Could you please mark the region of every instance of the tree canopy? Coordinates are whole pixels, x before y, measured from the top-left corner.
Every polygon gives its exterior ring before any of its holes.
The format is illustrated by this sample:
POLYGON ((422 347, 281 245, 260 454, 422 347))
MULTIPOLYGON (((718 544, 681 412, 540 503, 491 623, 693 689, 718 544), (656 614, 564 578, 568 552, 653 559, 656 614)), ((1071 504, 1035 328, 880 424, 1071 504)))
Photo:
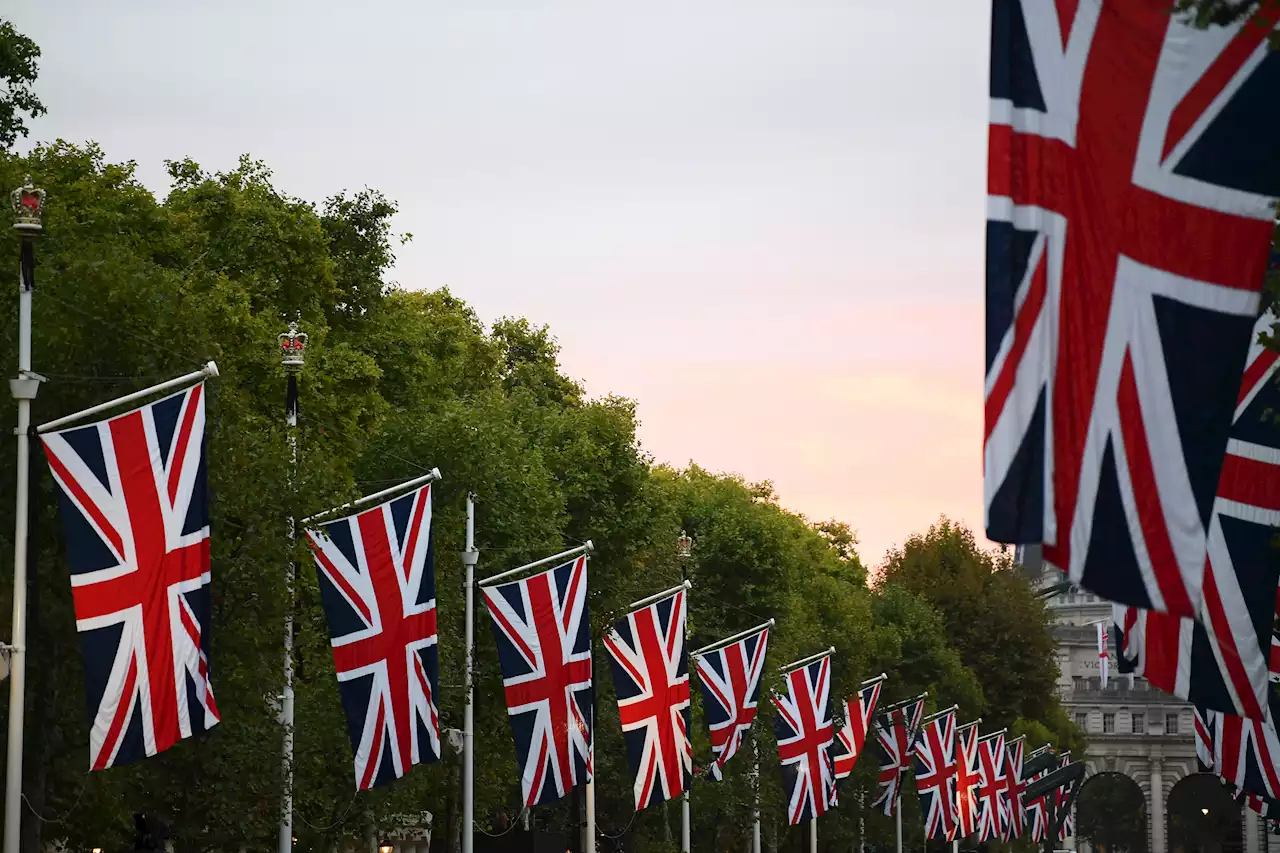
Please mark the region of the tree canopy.
POLYGON ((27 136, 26 118, 37 118, 46 112, 44 105, 36 95, 32 87, 38 75, 38 59, 41 51, 34 41, 20 33, 8 21, 0 20, 0 82, 4 83, 0 94, 0 150, 10 149, 19 137, 27 136))
MULTIPOLYGON (((521 317, 486 324, 450 290, 407 290, 387 282, 400 236, 391 228, 396 204, 369 188, 314 204, 279 192, 265 164, 246 158, 228 172, 209 172, 187 159, 169 163, 173 189, 161 200, 136 181, 132 163, 109 163, 97 147, 56 143, 0 160, 0 184, 17 186, 28 172, 48 193, 45 236, 38 241, 34 364, 48 379, 33 406, 36 423, 97 403, 216 359, 222 376, 209 384, 209 440, 214 612, 212 674, 223 723, 141 763, 88 774, 82 668, 51 480, 39 458, 35 464, 26 784, 34 812, 65 824, 27 820, 26 849, 56 836, 77 847, 118 847, 131 837, 131 812, 144 811, 168 823, 180 851, 269 847, 280 804, 280 729, 273 710, 282 679, 286 584, 297 564, 295 831, 305 850, 357 838, 388 814, 429 809, 446 850, 459 833, 460 775, 456 753, 373 792, 353 794, 351 755, 310 558, 289 540, 285 523, 438 466, 446 475, 436 491, 433 525, 437 558, 442 728, 461 728, 463 595, 459 562, 465 493, 477 492, 482 577, 590 538, 595 542, 589 605, 597 638, 636 598, 678 582, 682 568, 673 546, 682 529, 694 537, 690 622, 694 647, 774 617, 770 659, 778 664, 833 645, 836 704, 868 676, 887 671, 886 702, 929 690, 931 706, 957 702, 965 714, 1022 724, 1065 745, 1078 738, 1053 697, 1052 644, 1036 601, 1009 566, 979 549, 970 533, 946 521, 907 544, 872 587, 847 524, 810 521, 783 508, 771 486, 704 470, 656 465, 637 441, 635 403, 620 397, 591 397, 561 369, 552 332, 521 317), (292 318, 311 336, 301 383, 300 455, 296 494, 288 489, 282 377, 275 337, 292 318), (974 620, 993 620, 979 636, 974 620)), ((477 619, 476 810, 480 827, 504 827, 519 814, 518 780, 494 646, 483 609, 477 619)), ((597 644, 598 825, 612 836, 625 828, 629 849, 662 849, 678 825, 678 810, 654 809, 635 816, 611 681, 597 644)), ((696 784, 695 843, 725 849, 744 844, 752 791, 744 757, 722 785, 696 784)), ((768 702, 759 723, 765 832, 775 842, 788 837, 768 702)), ((858 827, 857 791, 870 792, 875 762, 863 761, 823 835, 852 842, 858 827)), ((16 300, 0 300, 0 345, 12 361, 16 346, 16 300)), ((535 825, 569 827, 576 818, 569 802, 536 810, 535 825)), ((698 698, 694 703, 695 764, 705 765, 710 753, 698 698)), ((872 814, 866 830, 873 841, 891 839, 891 823, 872 814)), ((0 480, 13 476, 13 457, 0 454, 0 480)), ((0 607, 8 608, 10 574, 3 574, 0 607)), ((2 517, 11 517, 12 495, 0 491, 2 517)), ((12 400, 3 398, 0 420, 14 418, 12 400)), ((0 541, 8 550, 10 525, 0 525, 0 541)), ((765 691, 781 684, 771 671, 765 691)))

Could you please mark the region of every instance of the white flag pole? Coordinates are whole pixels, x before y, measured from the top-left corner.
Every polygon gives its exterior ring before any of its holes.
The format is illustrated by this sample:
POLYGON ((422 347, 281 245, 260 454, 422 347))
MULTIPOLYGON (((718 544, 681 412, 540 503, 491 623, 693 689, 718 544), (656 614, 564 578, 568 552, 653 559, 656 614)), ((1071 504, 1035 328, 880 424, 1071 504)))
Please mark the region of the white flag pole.
POLYGON ((752 774, 754 791, 753 816, 752 853, 761 853, 761 835, 760 802, 759 756, 757 743, 753 738, 752 742, 753 752, 753 769, 752 774))
MULTIPOLYGON (((681 802, 681 853, 691 853, 691 836, 690 791, 687 787, 682 793, 681 802)), ((687 575, 687 567, 689 559, 692 555, 693 540, 683 530, 677 541, 677 556, 680 561, 682 585, 685 589, 692 587, 687 575)), ((686 597, 685 604, 685 616, 684 649, 686 653, 686 661, 688 661, 689 625, 689 609, 686 597)), ((692 786, 692 774, 690 774, 688 787, 692 786)), ((692 707, 692 693, 691 695, 690 711, 692 707)), ((683 776, 683 766, 681 770, 683 776)))
POLYGON ((27 588, 28 503, 31 403, 43 378, 31 370, 32 298, 34 287, 34 238, 41 233, 44 191, 34 188, 28 176, 25 186, 13 192, 14 208, 18 212, 13 226, 20 236, 18 376, 10 381, 11 393, 17 404, 17 451, 14 544, 14 574, 11 643, 0 648, 9 658, 10 699, 7 736, 7 752, 3 847, 4 853, 19 853, 21 820, 21 794, 24 726, 27 588))
MULTIPOLYGON (((591 775, 587 782, 585 790, 585 836, 583 847, 584 853, 595 853, 596 847, 595 789, 594 774, 595 765, 594 758, 594 737, 596 728, 594 719, 595 709, 595 703, 593 700, 591 715, 592 719, 591 734, 591 740, 589 748, 591 775)), ((594 675, 593 677, 593 699, 594 697, 594 675)))
MULTIPOLYGON (((295 569, 291 553, 286 585, 288 600, 284 644, 284 683, 279 718, 283 733, 283 741, 281 761, 283 790, 278 840, 278 853, 292 853, 293 839, 292 791, 293 777, 292 769, 294 740, 293 638, 294 630, 293 611, 295 600, 294 577, 295 569)), ((291 497, 296 483, 297 463, 298 396, 297 376, 304 364, 304 356, 308 336, 298 331, 298 323, 292 320, 287 331, 279 336, 282 363, 287 376, 286 411, 287 436, 290 452, 288 484, 291 497)), ((291 509, 287 519, 288 534, 291 543, 296 540, 296 525, 291 509)))
POLYGON ((466 528, 465 551, 460 555, 465 568, 465 683, 463 781, 463 828, 462 853, 473 853, 474 790, 474 604, 475 570, 479 555, 474 543, 475 494, 468 494, 466 506, 466 528))

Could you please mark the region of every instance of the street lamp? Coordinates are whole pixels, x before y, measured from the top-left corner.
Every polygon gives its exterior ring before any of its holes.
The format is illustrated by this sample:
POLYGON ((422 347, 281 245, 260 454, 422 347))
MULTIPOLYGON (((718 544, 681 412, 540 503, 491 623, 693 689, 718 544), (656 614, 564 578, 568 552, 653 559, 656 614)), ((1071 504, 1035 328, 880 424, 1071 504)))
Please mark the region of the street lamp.
POLYGON ((1207 816, 1209 812, 1209 808, 1202 808, 1201 811, 1203 816, 1207 816))
POLYGON ((393 853, 393 845, 383 843, 379 848, 379 853, 393 853))

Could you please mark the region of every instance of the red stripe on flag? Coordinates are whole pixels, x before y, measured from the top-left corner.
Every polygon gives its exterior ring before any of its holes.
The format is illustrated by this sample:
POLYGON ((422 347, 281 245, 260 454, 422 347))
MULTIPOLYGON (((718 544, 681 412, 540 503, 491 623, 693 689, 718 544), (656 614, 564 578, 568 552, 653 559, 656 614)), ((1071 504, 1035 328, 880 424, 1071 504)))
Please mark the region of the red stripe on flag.
POLYGON ((1225 456, 1219 483, 1218 497, 1224 499, 1268 510, 1280 510, 1280 466, 1230 453, 1225 456))

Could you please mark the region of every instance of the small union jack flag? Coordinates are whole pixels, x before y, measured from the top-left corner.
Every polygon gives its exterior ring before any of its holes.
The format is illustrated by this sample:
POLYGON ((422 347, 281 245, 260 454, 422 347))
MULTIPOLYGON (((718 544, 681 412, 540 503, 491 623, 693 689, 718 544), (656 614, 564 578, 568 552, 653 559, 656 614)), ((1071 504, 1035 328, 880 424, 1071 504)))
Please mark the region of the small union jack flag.
POLYGON ((951 840, 956 839, 956 786, 957 766, 955 749, 956 715, 954 709, 925 724, 915 748, 915 779, 925 823, 925 833, 928 838, 951 840))
POLYGON ((1020 737, 1006 744, 1005 786, 1003 802, 1004 810, 1001 816, 1001 839, 1007 841, 1021 837, 1025 829, 1026 821, 1026 813, 1023 796, 1027 784, 1022 780, 1023 767, 1024 739, 1020 737))
POLYGON ((622 727, 633 777, 633 793, 637 810, 673 799, 689 788, 692 770, 692 749, 689 736, 690 716, 690 692, 685 638, 686 622, 686 590, 682 587, 674 594, 627 614, 604 639, 612 664, 622 727))
POLYGON ((738 751, 756 716, 769 631, 767 626, 759 631, 729 645, 695 657, 695 666, 702 686, 714 760, 709 766, 708 774, 717 781, 723 779, 723 766, 738 751))
POLYGON ((1006 775, 1004 734, 997 734, 980 739, 978 752, 981 770, 981 779, 978 789, 979 812, 978 817, 978 834, 981 842, 1001 839, 1001 818, 1005 810, 1005 781, 1006 775))
POLYGON ((1170 0, 1067 2, 997 0, 993 3, 987 224, 987 335, 984 449, 986 530, 995 542, 1042 542, 1045 561, 1111 601, 1195 618, 1200 609, 1209 518, 1251 325, 1257 313, 1280 185, 1280 126, 1251 107, 1271 97, 1280 54, 1268 53, 1267 38, 1280 16, 1276 3, 1262 3, 1248 21, 1202 29, 1171 13, 1170 0))
POLYGON ((320 592, 329 627, 337 680, 351 736, 357 790, 365 790, 389 783, 407 774, 415 764, 433 762, 440 758, 437 625, 433 552, 431 538, 431 487, 429 483, 406 494, 350 515, 326 521, 305 532, 315 558, 320 592))
POLYGON ((788 805, 789 824, 794 825, 822 815, 838 801, 830 749, 835 737, 830 710, 831 658, 829 652, 816 660, 786 673, 787 693, 773 696, 773 702, 778 711, 774 722, 788 805))
POLYGON ((976 721, 960 727, 957 732, 957 745, 958 763, 956 784, 957 820, 957 837, 967 837, 977 832, 978 822, 978 791, 982 776, 978 744, 980 740, 976 721))
MULTIPOLYGON (((1064 841, 1075 834, 1075 817, 1074 810, 1068 811, 1066 807, 1068 798, 1075 783, 1068 783, 1057 788, 1053 794, 1056 798, 1056 813, 1061 821, 1061 826, 1058 833, 1058 841, 1064 841)), ((1064 751, 1060 758, 1058 769, 1068 766, 1071 762, 1071 751, 1064 751)))
POLYGON ((589 615, 587 603, 587 556, 521 580, 482 588, 497 644, 507 706, 521 774, 522 794, 525 805, 533 806, 561 799, 575 786, 590 781, 592 774, 593 695, 589 615))
POLYGON ((844 779, 851 775, 858 758, 863 752, 867 734, 871 727, 883 684, 883 678, 857 691, 856 695, 843 703, 843 724, 837 732, 832 754, 836 780, 844 779))
POLYGON ((60 514, 70 571, 77 630, 81 635, 90 722, 90 768, 99 770, 149 757, 215 725, 220 718, 209 679, 210 615, 210 539, 207 496, 204 383, 110 419, 42 435, 44 450, 59 491, 60 514))
POLYGON ((1219 483, 1210 515, 1202 616, 1197 620, 1121 605, 1113 606, 1121 670, 1145 677, 1152 685, 1203 707, 1254 718, 1264 717, 1270 680, 1280 556, 1272 541, 1275 527, 1280 526, 1280 430, 1273 413, 1280 405, 1280 385, 1275 381, 1280 355, 1264 347, 1258 336, 1270 330, 1277 316, 1268 310, 1254 323, 1254 338, 1244 370, 1219 483))
POLYGON ((919 698, 903 707, 895 709, 876 722, 877 738, 882 755, 878 782, 877 795, 872 806, 881 808, 885 815, 891 815, 900 796, 902 775, 910 768, 912 748, 924 713, 924 698, 919 698))
MULTIPOLYGON (((1025 801, 1025 827, 1030 830, 1030 835, 1033 842, 1042 843, 1049 832, 1048 823, 1047 795, 1025 801)), ((1048 774, 1053 768, 1047 768, 1034 775, 1028 780, 1028 784, 1032 783, 1048 774)), ((1034 757, 1049 747, 1043 747, 1030 756, 1034 757)))

